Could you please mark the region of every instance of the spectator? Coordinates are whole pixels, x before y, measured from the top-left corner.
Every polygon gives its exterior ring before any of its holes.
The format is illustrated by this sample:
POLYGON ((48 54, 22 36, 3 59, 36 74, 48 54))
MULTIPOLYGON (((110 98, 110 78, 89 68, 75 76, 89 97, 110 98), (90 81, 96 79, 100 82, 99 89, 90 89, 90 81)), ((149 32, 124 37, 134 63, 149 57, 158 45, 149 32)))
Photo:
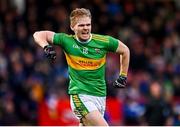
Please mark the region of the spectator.
POLYGON ((151 85, 150 86, 150 98, 146 106, 145 107, 145 117, 148 124, 148 125, 153 126, 155 125, 162 126, 166 125, 167 120, 171 117, 172 113, 172 109, 170 105, 170 104, 167 103, 163 98, 163 91, 162 91, 163 89, 161 85, 156 81, 154 83, 153 81, 151 85))

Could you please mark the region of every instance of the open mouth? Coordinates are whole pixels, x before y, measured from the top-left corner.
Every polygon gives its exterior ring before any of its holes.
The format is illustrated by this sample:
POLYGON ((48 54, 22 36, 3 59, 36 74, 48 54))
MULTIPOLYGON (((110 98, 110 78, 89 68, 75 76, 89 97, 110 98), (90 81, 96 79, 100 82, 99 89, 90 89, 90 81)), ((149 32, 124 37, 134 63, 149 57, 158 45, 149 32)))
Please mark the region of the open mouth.
POLYGON ((88 35, 90 33, 88 32, 82 32, 83 35, 88 35))
POLYGON ((82 32, 82 36, 85 37, 89 37, 89 32, 82 32))

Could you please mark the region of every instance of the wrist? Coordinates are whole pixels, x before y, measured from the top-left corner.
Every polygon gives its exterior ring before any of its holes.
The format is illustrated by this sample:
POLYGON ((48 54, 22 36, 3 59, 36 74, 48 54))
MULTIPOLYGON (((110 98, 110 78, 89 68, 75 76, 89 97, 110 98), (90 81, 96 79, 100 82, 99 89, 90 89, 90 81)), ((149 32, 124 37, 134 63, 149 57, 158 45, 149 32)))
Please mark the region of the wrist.
POLYGON ((125 73, 121 72, 120 75, 120 76, 127 77, 127 73, 125 73))
POLYGON ((43 49, 45 49, 50 45, 48 44, 44 46, 43 49))

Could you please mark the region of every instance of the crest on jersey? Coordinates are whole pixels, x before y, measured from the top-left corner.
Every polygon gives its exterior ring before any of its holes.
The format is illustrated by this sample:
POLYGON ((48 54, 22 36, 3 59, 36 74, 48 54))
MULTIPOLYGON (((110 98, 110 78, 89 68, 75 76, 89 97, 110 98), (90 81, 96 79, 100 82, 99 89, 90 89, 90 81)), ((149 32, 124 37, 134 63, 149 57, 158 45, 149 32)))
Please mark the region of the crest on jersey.
POLYGON ((100 53, 100 49, 96 48, 95 49, 96 53, 99 54, 100 53))

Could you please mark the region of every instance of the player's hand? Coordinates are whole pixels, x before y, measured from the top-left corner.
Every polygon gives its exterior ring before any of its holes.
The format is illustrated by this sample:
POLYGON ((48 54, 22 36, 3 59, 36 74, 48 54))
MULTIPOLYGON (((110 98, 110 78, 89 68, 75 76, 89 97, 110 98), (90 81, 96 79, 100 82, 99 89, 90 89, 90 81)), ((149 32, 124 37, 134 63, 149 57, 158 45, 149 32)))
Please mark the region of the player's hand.
POLYGON ((116 88, 125 88, 127 84, 127 77, 125 76, 120 75, 118 79, 113 82, 113 86, 116 88))
POLYGON ((56 53, 53 47, 54 46, 48 45, 47 45, 42 49, 44 49, 45 55, 51 62, 55 60, 56 58, 56 53))

